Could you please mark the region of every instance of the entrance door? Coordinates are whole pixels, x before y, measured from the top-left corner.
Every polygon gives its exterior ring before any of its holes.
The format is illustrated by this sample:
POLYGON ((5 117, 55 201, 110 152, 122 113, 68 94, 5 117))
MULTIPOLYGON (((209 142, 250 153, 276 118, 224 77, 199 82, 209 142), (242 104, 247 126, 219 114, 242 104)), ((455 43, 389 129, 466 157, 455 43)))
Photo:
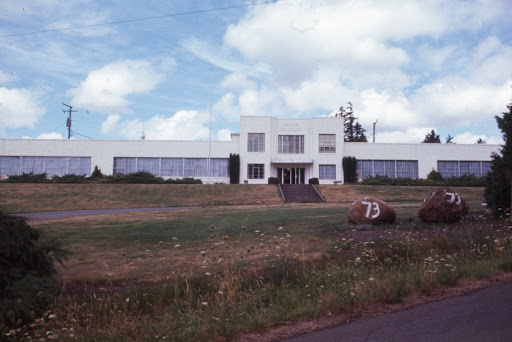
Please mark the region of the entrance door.
POLYGON ((290 167, 288 168, 278 168, 278 177, 280 181, 281 184, 304 184, 305 176, 305 168, 302 168, 290 167))

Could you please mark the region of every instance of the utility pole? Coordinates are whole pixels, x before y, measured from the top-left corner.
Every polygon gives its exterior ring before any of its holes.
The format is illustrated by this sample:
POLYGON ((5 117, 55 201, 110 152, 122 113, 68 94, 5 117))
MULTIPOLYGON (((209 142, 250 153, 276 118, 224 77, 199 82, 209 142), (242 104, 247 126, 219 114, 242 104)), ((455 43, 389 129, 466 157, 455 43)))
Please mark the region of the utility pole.
POLYGON ((67 123, 66 125, 68 129, 68 139, 70 139, 71 135, 71 127, 72 119, 71 121, 72 113, 72 112, 76 112, 76 110, 72 110, 72 106, 68 105, 64 103, 61 103, 65 106, 68 107, 68 110, 61 110, 65 113, 69 113, 69 115, 67 119, 67 123))
POLYGON ((372 133, 373 139, 373 143, 375 143, 375 135, 376 125, 378 121, 377 119, 374 123, 373 121, 373 135, 372 133))

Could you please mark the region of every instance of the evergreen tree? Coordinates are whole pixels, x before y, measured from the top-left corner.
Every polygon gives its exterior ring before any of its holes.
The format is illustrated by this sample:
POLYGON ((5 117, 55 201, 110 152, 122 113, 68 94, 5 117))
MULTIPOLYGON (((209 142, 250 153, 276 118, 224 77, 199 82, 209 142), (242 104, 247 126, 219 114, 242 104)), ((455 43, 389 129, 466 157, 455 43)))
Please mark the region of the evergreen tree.
POLYGON ((476 143, 477 144, 486 144, 486 141, 481 138, 479 138, 476 143))
POLYGON ((340 117, 344 119, 344 142, 367 142, 367 139, 364 133, 366 130, 362 128, 362 125, 357 122, 357 117, 355 117, 353 111, 351 102, 349 101, 346 109, 342 106, 339 110, 335 115, 335 117, 340 117))
POLYGON ((425 139, 421 142, 424 143, 441 143, 440 136, 436 134, 434 130, 432 128, 432 131, 430 133, 426 134, 425 139))
POLYGON ((511 202, 512 150, 512 102, 507 107, 509 112, 503 112, 503 117, 495 116, 498 127, 502 132, 504 143, 501 147, 500 153, 492 153, 492 159, 491 169, 486 178, 485 200, 490 208, 497 217, 505 214, 509 210, 511 202))
POLYGON ((451 144, 455 143, 453 141, 453 137, 450 135, 448 135, 445 139, 446 144, 451 144))

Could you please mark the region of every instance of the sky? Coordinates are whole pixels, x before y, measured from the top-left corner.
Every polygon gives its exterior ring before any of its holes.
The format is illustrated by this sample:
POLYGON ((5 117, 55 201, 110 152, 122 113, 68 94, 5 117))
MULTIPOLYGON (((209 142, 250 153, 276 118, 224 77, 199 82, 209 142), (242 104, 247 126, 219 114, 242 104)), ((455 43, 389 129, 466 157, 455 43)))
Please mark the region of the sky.
POLYGON ((280 118, 303 118, 332 115, 349 102, 369 141, 373 140, 372 126, 376 121, 375 142, 420 143, 433 128, 443 142, 449 135, 458 144, 473 144, 480 138, 491 144, 502 144, 502 138, 494 117, 505 111, 512 98, 512 0, 250 0, 145 0, 2 0, 0 4, 0 138, 68 139, 66 105, 72 106, 72 139, 120 140, 145 138, 149 140, 208 140, 211 132, 213 140, 227 140, 239 130, 240 116, 272 116, 280 118))

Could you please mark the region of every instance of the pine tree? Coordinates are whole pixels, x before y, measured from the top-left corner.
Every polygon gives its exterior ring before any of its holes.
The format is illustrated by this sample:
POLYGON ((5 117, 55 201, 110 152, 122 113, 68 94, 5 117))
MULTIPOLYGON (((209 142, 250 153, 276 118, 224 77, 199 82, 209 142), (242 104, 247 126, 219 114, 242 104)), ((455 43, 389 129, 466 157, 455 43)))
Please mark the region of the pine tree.
POLYGON ((426 134, 425 139, 421 142, 424 143, 441 143, 440 136, 436 134, 433 128, 431 132, 426 134))
POLYGON ((511 203, 512 149, 512 102, 507 107, 509 112, 503 112, 503 117, 495 116, 498 127, 502 132, 504 143, 501 147, 500 153, 493 153, 492 158, 491 170, 488 174, 486 178, 485 200, 492 211, 496 216, 504 215, 509 210, 511 203))
POLYGON ((346 109, 342 106, 339 110, 335 115, 335 117, 340 117, 344 119, 344 142, 367 142, 367 139, 364 133, 366 130, 362 128, 362 125, 357 122, 357 117, 355 117, 353 111, 351 102, 349 101, 346 109))

